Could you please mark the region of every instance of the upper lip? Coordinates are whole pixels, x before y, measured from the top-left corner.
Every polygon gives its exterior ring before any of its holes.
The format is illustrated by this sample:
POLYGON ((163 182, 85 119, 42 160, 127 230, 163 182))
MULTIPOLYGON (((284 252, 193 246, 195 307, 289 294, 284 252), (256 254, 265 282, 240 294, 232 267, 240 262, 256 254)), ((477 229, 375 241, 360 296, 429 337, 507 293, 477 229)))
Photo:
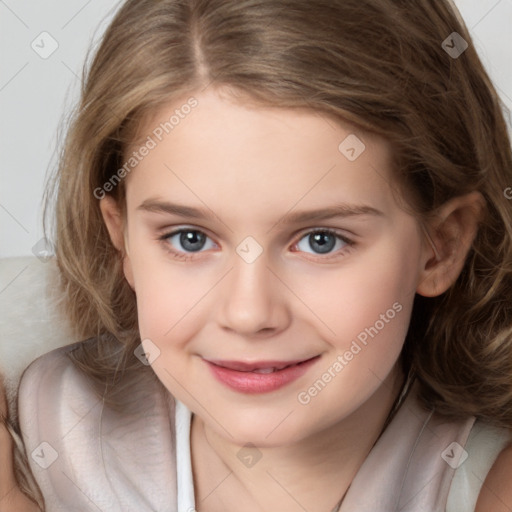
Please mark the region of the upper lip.
POLYGON ((218 360, 205 359, 211 363, 229 369, 240 371, 252 371, 260 369, 276 368, 279 369, 306 361, 316 356, 307 358, 288 361, 269 360, 248 362, 240 361, 218 360))

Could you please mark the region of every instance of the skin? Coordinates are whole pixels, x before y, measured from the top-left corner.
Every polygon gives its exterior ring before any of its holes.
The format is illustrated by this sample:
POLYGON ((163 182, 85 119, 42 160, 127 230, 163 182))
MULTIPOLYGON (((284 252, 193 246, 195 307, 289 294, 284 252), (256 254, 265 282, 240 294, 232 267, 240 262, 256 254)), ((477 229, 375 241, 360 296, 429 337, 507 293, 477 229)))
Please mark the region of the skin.
MULTIPOLYGON (((18 486, 15 476, 13 458, 13 443, 8 431, 2 421, 0 421, 0 454, 2 454, 0 466, 0 511, 36 512, 40 511, 39 507, 21 492, 18 486)), ((8 412, 2 375, 0 373, 0 417, 8 417, 8 412)))
MULTIPOLYGON (((415 293, 433 297, 442 293, 457 279, 475 234, 484 199, 476 192, 444 204, 428 228, 437 256, 418 220, 401 209, 392 193, 391 148, 384 140, 310 112, 250 106, 234 100, 227 90, 209 89, 195 95, 199 105, 139 163, 126 179, 126 219, 111 196, 104 197, 99 204, 113 243, 123 255, 125 277, 136 293, 140 331, 147 350, 158 347, 159 354, 151 366, 168 390, 193 411, 191 442, 197 509, 202 512, 238 510, 241 501, 249 512, 264 510, 331 510, 342 496, 379 435, 403 381, 397 362, 409 323, 415 293), (271 394, 249 395, 234 391, 215 380, 202 358, 235 360, 306 359, 320 354, 320 359, 307 374, 271 394), (350 348, 352 340, 398 302, 403 308, 306 406, 296 398, 350 348), (287 214, 341 204, 365 205, 378 210, 380 215, 359 215, 285 225, 287 214), (206 209, 215 214, 213 219, 186 217, 140 206, 149 202, 171 202, 206 209), (313 228, 331 228, 354 245, 339 240, 329 254, 321 254, 307 236, 313 228), (205 244, 196 253, 181 246, 178 235, 159 240, 179 228, 206 234, 205 244), (355 161, 349 161, 337 148, 344 139, 355 132, 367 148, 355 161), (250 265, 235 250, 248 235, 255 239, 264 252, 250 265), (252 468, 244 467, 236 455, 248 441, 258 447, 261 458, 252 468), (187 254, 187 261, 176 257, 175 253, 187 254)), ((141 141, 187 100, 183 97, 162 110, 141 129, 141 141)))
MULTIPOLYGON (((127 178, 127 218, 122 217, 117 204, 108 196, 99 203, 113 243, 124 256, 125 277, 136 292, 142 339, 148 338, 161 350, 152 367, 169 391, 193 411, 191 442, 197 509, 202 512, 239 510, 240 502, 248 512, 267 510, 331 510, 350 483, 377 438, 403 381, 397 362, 409 321, 414 293, 433 297, 442 293, 457 279, 474 236, 483 201, 477 192, 445 203, 428 228, 437 256, 416 219, 402 212, 391 194, 390 149, 383 140, 357 132, 367 148, 355 162, 349 162, 336 148, 354 129, 310 112, 246 107, 211 89, 196 95, 200 106, 152 151, 127 178), (322 355, 314 370, 281 390, 261 395, 244 395, 227 389, 212 378, 201 357, 232 359, 292 359, 322 355), (349 348, 350 341, 398 301, 403 310, 307 405, 299 404, 296 393, 303 391, 349 348), (384 215, 347 217, 287 226, 278 222, 291 212, 329 206, 339 202, 370 205, 384 215), (187 261, 174 259, 166 249, 171 242, 156 240, 162 231, 184 226, 201 230, 210 237, 204 249, 187 261), (200 207, 207 205, 217 216, 215 220, 185 218, 137 209, 144 200, 155 197, 200 207), (332 228, 356 242, 351 248, 338 241, 332 258, 316 253, 304 233, 312 228, 332 228), (237 245, 251 235, 264 251, 251 265, 235 254, 237 245), (252 468, 245 468, 236 455, 249 440, 257 446, 262 458, 252 468)), ((483 486, 475 512, 511 510, 512 448, 507 449, 498 457, 483 486)), ((0 453, 4 454, 0 468, 0 509, 31 512, 39 509, 19 490, 14 476, 12 439, 0 424, 0 453)), ((147 136, 186 99, 174 101, 142 130, 147 136)), ((7 415, 5 396, 0 377, 0 414, 7 415)))
POLYGON ((512 509, 512 490, 510 484, 512 477, 512 446, 508 446, 500 454, 487 476, 482 487, 476 507, 474 512, 487 512, 491 510, 494 512, 510 512, 512 509))

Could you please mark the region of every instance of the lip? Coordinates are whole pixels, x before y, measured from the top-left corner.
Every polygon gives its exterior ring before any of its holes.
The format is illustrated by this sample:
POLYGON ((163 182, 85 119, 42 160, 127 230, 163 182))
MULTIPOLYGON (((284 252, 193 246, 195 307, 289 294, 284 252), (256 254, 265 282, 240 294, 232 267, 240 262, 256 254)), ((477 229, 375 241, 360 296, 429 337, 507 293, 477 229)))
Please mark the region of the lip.
POLYGON ((249 362, 222 360, 207 360, 208 362, 228 369, 246 372, 252 371, 257 369, 272 368, 281 368, 297 364, 309 360, 310 358, 306 359, 300 359, 288 361, 269 360, 249 362))
POLYGON ((232 389, 239 392, 250 394, 270 392, 278 389, 296 380, 306 373, 319 359, 320 354, 309 359, 304 359, 292 361, 258 361, 249 363, 238 361, 204 360, 217 380, 232 389), (284 368, 270 373, 256 373, 252 371, 256 369, 280 367, 286 365, 288 365, 284 368))

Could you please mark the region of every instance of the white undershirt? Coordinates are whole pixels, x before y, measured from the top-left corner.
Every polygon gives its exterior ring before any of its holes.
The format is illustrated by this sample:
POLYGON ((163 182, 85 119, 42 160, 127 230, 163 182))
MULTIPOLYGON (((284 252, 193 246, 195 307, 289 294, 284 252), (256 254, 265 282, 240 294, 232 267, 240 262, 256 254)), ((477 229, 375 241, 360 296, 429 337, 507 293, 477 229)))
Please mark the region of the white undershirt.
POLYGON ((183 403, 176 399, 175 423, 176 427, 176 446, 177 468, 177 496, 178 512, 195 512, 194 484, 193 480, 191 464, 190 435, 192 413, 183 403))
MULTIPOLYGON (((465 512, 474 511, 480 488, 492 464, 497 456, 510 440, 510 435, 501 429, 477 421, 472 431, 465 448, 469 454, 467 461, 459 467, 455 473, 449 493, 446 511, 453 512, 465 512)), ((191 464, 190 435, 192 413, 183 403, 176 399, 175 421, 176 429, 177 485, 177 496, 178 512, 196 512, 195 506, 194 485, 191 464)))

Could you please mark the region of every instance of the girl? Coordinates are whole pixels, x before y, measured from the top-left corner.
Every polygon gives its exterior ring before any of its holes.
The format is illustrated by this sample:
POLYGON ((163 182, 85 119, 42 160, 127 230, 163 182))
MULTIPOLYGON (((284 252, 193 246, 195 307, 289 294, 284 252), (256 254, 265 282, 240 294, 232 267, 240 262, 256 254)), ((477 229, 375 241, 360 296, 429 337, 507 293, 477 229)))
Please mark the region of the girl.
POLYGON ((512 420, 512 207, 505 191, 512 185, 512 155, 500 101, 453 6, 443 0, 318 0, 129 0, 122 6, 105 35, 85 79, 81 102, 71 125, 55 182, 56 220, 54 238, 69 315, 82 342, 51 352, 34 362, 24 374, 19 391, 20 425, 31 468, 49 510, 196 511, 500 511, 512 508, 510 431, 512 420))

